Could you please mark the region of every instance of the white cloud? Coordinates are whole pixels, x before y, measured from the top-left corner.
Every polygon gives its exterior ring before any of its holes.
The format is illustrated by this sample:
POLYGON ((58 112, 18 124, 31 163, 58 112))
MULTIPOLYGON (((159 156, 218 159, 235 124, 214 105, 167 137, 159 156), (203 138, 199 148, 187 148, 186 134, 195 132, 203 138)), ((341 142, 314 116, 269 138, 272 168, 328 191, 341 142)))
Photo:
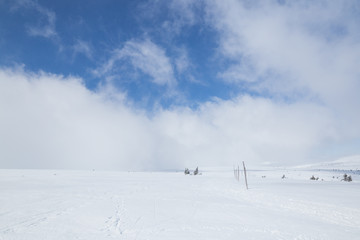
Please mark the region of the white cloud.
POLYGON ((54 12, 46 8, 41 5, 36 1, 28 0, 17 0, 14 4, 13 8, 11 9, 15 10, 19 8, 25 8, 29 9, 34 10, 38 13, 38 24, 36 25, 31 25, 27 26, 27 31, 29 35, 34 36, 38 36, 48 38, 56 37, 57 33, 55 29, 56 15, 54 12))
POLYGON ((259 77, 254 70, 253 66, 246 61, 240 61, 242 62, 238 64, 234 64, 227 68, 224 72, 219 72, 218 77, 230 83, 247 82, 255 82, 257 81, 257 77, 259 77))
POLYGON ((114 50, 112 55, 109 60, 98 69, 94 71, 95 74, 100 75, 105 75, 113 71, 117 71, 117 64, 122 61, 129 61, 134 68, 144 73, 151 77, 153 83, 171 88, 174 88, 176 85, 176 80, 174 76, 173 68, 170 60, 167 56, 165 50, 160 47, 148 39, 144 40, 145 41, 133 40, 127 41, 122 48, 114 50))
POLYGON ((360 70, 357 64, 360 60, 360 30, 355 27, 359 19, 358 14, 358 3, 354 1, 288 1, 283 1, 283 5, 278 1, 267 0, 255 1, 239 1, 231 0, 226 2, 212 1, 207 1, 207 21, 218 33, 220 56, 235 63, 219 74, 224 80, 241 84, 251 82, 250 89, 273 96, 282 96, 295 101, 314 100, 323 104, 341 118, 344 123, 352 125, 358 131, 355 122, 360 120, 360 114, 357 109, 360 102, 360 96, 357 92, 360 88, 360 70))
MULTIPOLYGON (((127 102, 126 95, 115 91, 110 86, 104 86, 96 92, 88 91, 80 79, 44 73, 34 73, 13 69, 0 69, 0 153, 0 168, 65 168, 138 170, 162 169, 203 166, 231 166, 239 161, 245 160, 251 166, 270 161, 274 164, 292 164, 301 163, 312 157, 322 157, 323 151, 314 155, 319 147, 323 148, 334 143, 355 138, 348 131, 344 131, 341 121, 327 107, 310 103, 285 103, 272 101, 267 99, 244 96, 228 101, 215 101, 202 104, 197 110, 179 107, 153 112, 150 117, 142 111, 134 108, 127 102)), ((354 130, 351 125, 344 130, 354 130)))
POLYGON ((152 143, 149 139, 151 129, 147 129, 149 120, 140 113, 136 114, 117 101, 117 106, 101 93, 93 93, 87 90, 79 79, 41 73, 37 74, 5 70, 0 73, 1 85, 0 113, 1 117, 1 167, 59 168, 101 168, 110 169, 114 167, 120 169, 134 169, 149 168, 149 164, 156 164, 157 160, 152 158, 151 147, 152 143))
POLYGON ((175 64, 174 64, 178 74, 182 74, 189 70, 189 69, 191 66, 191 61, 188 56, 188 52, 187 52, 186 48, 178 48, 177 50, 178 56, 174 61, 175 64))
POLYGON ((172 0, 174 1, 169 1, 167 2, 169 10, 171 14, 170 18, 162 24, 162 27, 170 33, 173 34, 177 35, 181 34, 182 31, 181 31, 183 27, 187 26, 191 26, 197 23, 200 19, 199 20, 200 15, 196 13, 196 11, 199 7, 201 5, 201 1, 186 0, 180 1, 172 0))
POLYGON ((88 42, 81 40, 78 39, 75 44, 74 44, 72 48, 74 52, 75 55, 80 54, 82 54, 86 56, 87 58, 92 59, 93 57, 93 51, 91 46, 88 42))
POLYGON ((186 0, 176 1, 178 0, 170 0, 166 1, 146 1, 138 5, 141 13, 138 17, 142 21, 161 21, 160 28, 155 29, 161 34, 168 40, 178 35, 182 34, 182 29, 185 27, 191 26, 197 23, 201 19, 202 15, 197 12, 201 9, 202 5, 202 1, 186 0))

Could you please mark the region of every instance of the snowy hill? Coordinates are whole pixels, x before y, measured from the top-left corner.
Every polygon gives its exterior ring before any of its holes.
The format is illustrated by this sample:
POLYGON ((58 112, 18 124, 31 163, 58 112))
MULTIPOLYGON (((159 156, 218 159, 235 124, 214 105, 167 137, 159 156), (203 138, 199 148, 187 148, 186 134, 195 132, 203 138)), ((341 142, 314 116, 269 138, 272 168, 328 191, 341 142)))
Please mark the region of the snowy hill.
POLYGON ((323 162, 321 163, 304 165, 296 166, 295 169, 312 169, 333 170, 350 170, 359 171, 360 169, 360 155, 353 155, 355 156, 350 156, 341 158, 334 161, 328 162, 323 162))

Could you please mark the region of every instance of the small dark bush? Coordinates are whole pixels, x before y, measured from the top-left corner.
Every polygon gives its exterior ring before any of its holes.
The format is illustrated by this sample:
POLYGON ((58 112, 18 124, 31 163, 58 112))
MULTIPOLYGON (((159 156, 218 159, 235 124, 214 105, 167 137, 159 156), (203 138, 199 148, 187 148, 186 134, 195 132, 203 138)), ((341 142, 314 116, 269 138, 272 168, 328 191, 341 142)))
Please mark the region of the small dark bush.
POLYGON ((344 181, 351 182, 352 181, 352 177, 350 175, 344 174, 343 177, 342 181, 343 180, 344 181))
POLYGON ((198 168, 199 167, 197 167, 194 172, 194 175, 197 175, 199 171, 198 168))

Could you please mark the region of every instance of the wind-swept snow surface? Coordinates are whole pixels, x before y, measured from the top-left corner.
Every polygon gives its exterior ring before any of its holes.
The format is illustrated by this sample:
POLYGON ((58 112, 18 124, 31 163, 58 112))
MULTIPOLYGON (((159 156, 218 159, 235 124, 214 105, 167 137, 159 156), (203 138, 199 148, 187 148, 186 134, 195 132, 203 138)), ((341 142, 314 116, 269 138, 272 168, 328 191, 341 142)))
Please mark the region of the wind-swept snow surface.
POLYGON ((24 239, 28 240, 51 239, 167 239, 324 239, 357 239, 360 235, 360 176, 349 172, 353 178, 352 182, 341 181, 343 172, 311 171, 249 171, 248 176, 250 190, 246 190, 244 184, 235 180, 232 171, 210 171, 198 176, 188 175, 178 172, 154 173, 39 170, 0 170, 0 240, 24 239), (318 182, 309 180, 312 175, 319 178, 318 182))

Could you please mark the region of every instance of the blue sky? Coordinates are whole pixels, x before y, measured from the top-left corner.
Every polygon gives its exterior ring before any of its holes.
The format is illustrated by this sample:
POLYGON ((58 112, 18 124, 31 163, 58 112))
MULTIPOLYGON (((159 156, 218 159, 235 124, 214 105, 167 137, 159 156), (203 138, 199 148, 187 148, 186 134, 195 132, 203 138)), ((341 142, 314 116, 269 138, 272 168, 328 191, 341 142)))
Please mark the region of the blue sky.
POLYGON ((113 78, 112 82, 119 90, 128 92, 130 99, 151 108, 155 102, 160 101, 162 106, 168 106, 174 104, 191 104, 208 100, 214 97, 218 97, 226 99, 238 91, 224 83, 217 77, 217 72, 225 67, 227 59, 217 59, 217 33, 210 25, 205 22, 205 15, 202 2, 194 4, 194 13, 183 15, 172 10, 172 4, 165 1, 153 3, 145 1, 9 1, 3 1, 1 11, 2 44, 0 49, 2 53, 1 64, 7 66, 19 63, 24 64, 26 69, 34 72, 41 70, 58 74, 78 76, 82 77, 86 85, 90 90, 95 90, 111 74, 113 78), (173 78, 176 83, 176 96, 166 96, 167 88, 159 84, 153 84, 152 80, 156 77, 143 70, 124 57, 109 73, 96 75, 92 72, 99 68, 111 58, 116 50, 123 48, 129 42, 139 42, 139 47, 149 41, 159 51, 160 57, 166 58, 169 63, 170 72, 168 77, 173 78), (146 97, 146 104, 141 100, 146 97))
POLYGON ((360 130, 359 94, 360 32, 358 25, 360 18, 360 4, 356 1, 292 1, 258 0, 197 1, 193 0, 173 1, 72 1, 0 0, 0 115, 5 116, 1 121, 2 159, 8 159, 1 166, 12 167, 49 168, 53 167, 80 168, 87 166, 124 169, 176 168, 191 164, 216 165, 233 165, 240 157, 257 165, 291 165, 319 161, 333 160, 345 156, 359 154, 360 130))

